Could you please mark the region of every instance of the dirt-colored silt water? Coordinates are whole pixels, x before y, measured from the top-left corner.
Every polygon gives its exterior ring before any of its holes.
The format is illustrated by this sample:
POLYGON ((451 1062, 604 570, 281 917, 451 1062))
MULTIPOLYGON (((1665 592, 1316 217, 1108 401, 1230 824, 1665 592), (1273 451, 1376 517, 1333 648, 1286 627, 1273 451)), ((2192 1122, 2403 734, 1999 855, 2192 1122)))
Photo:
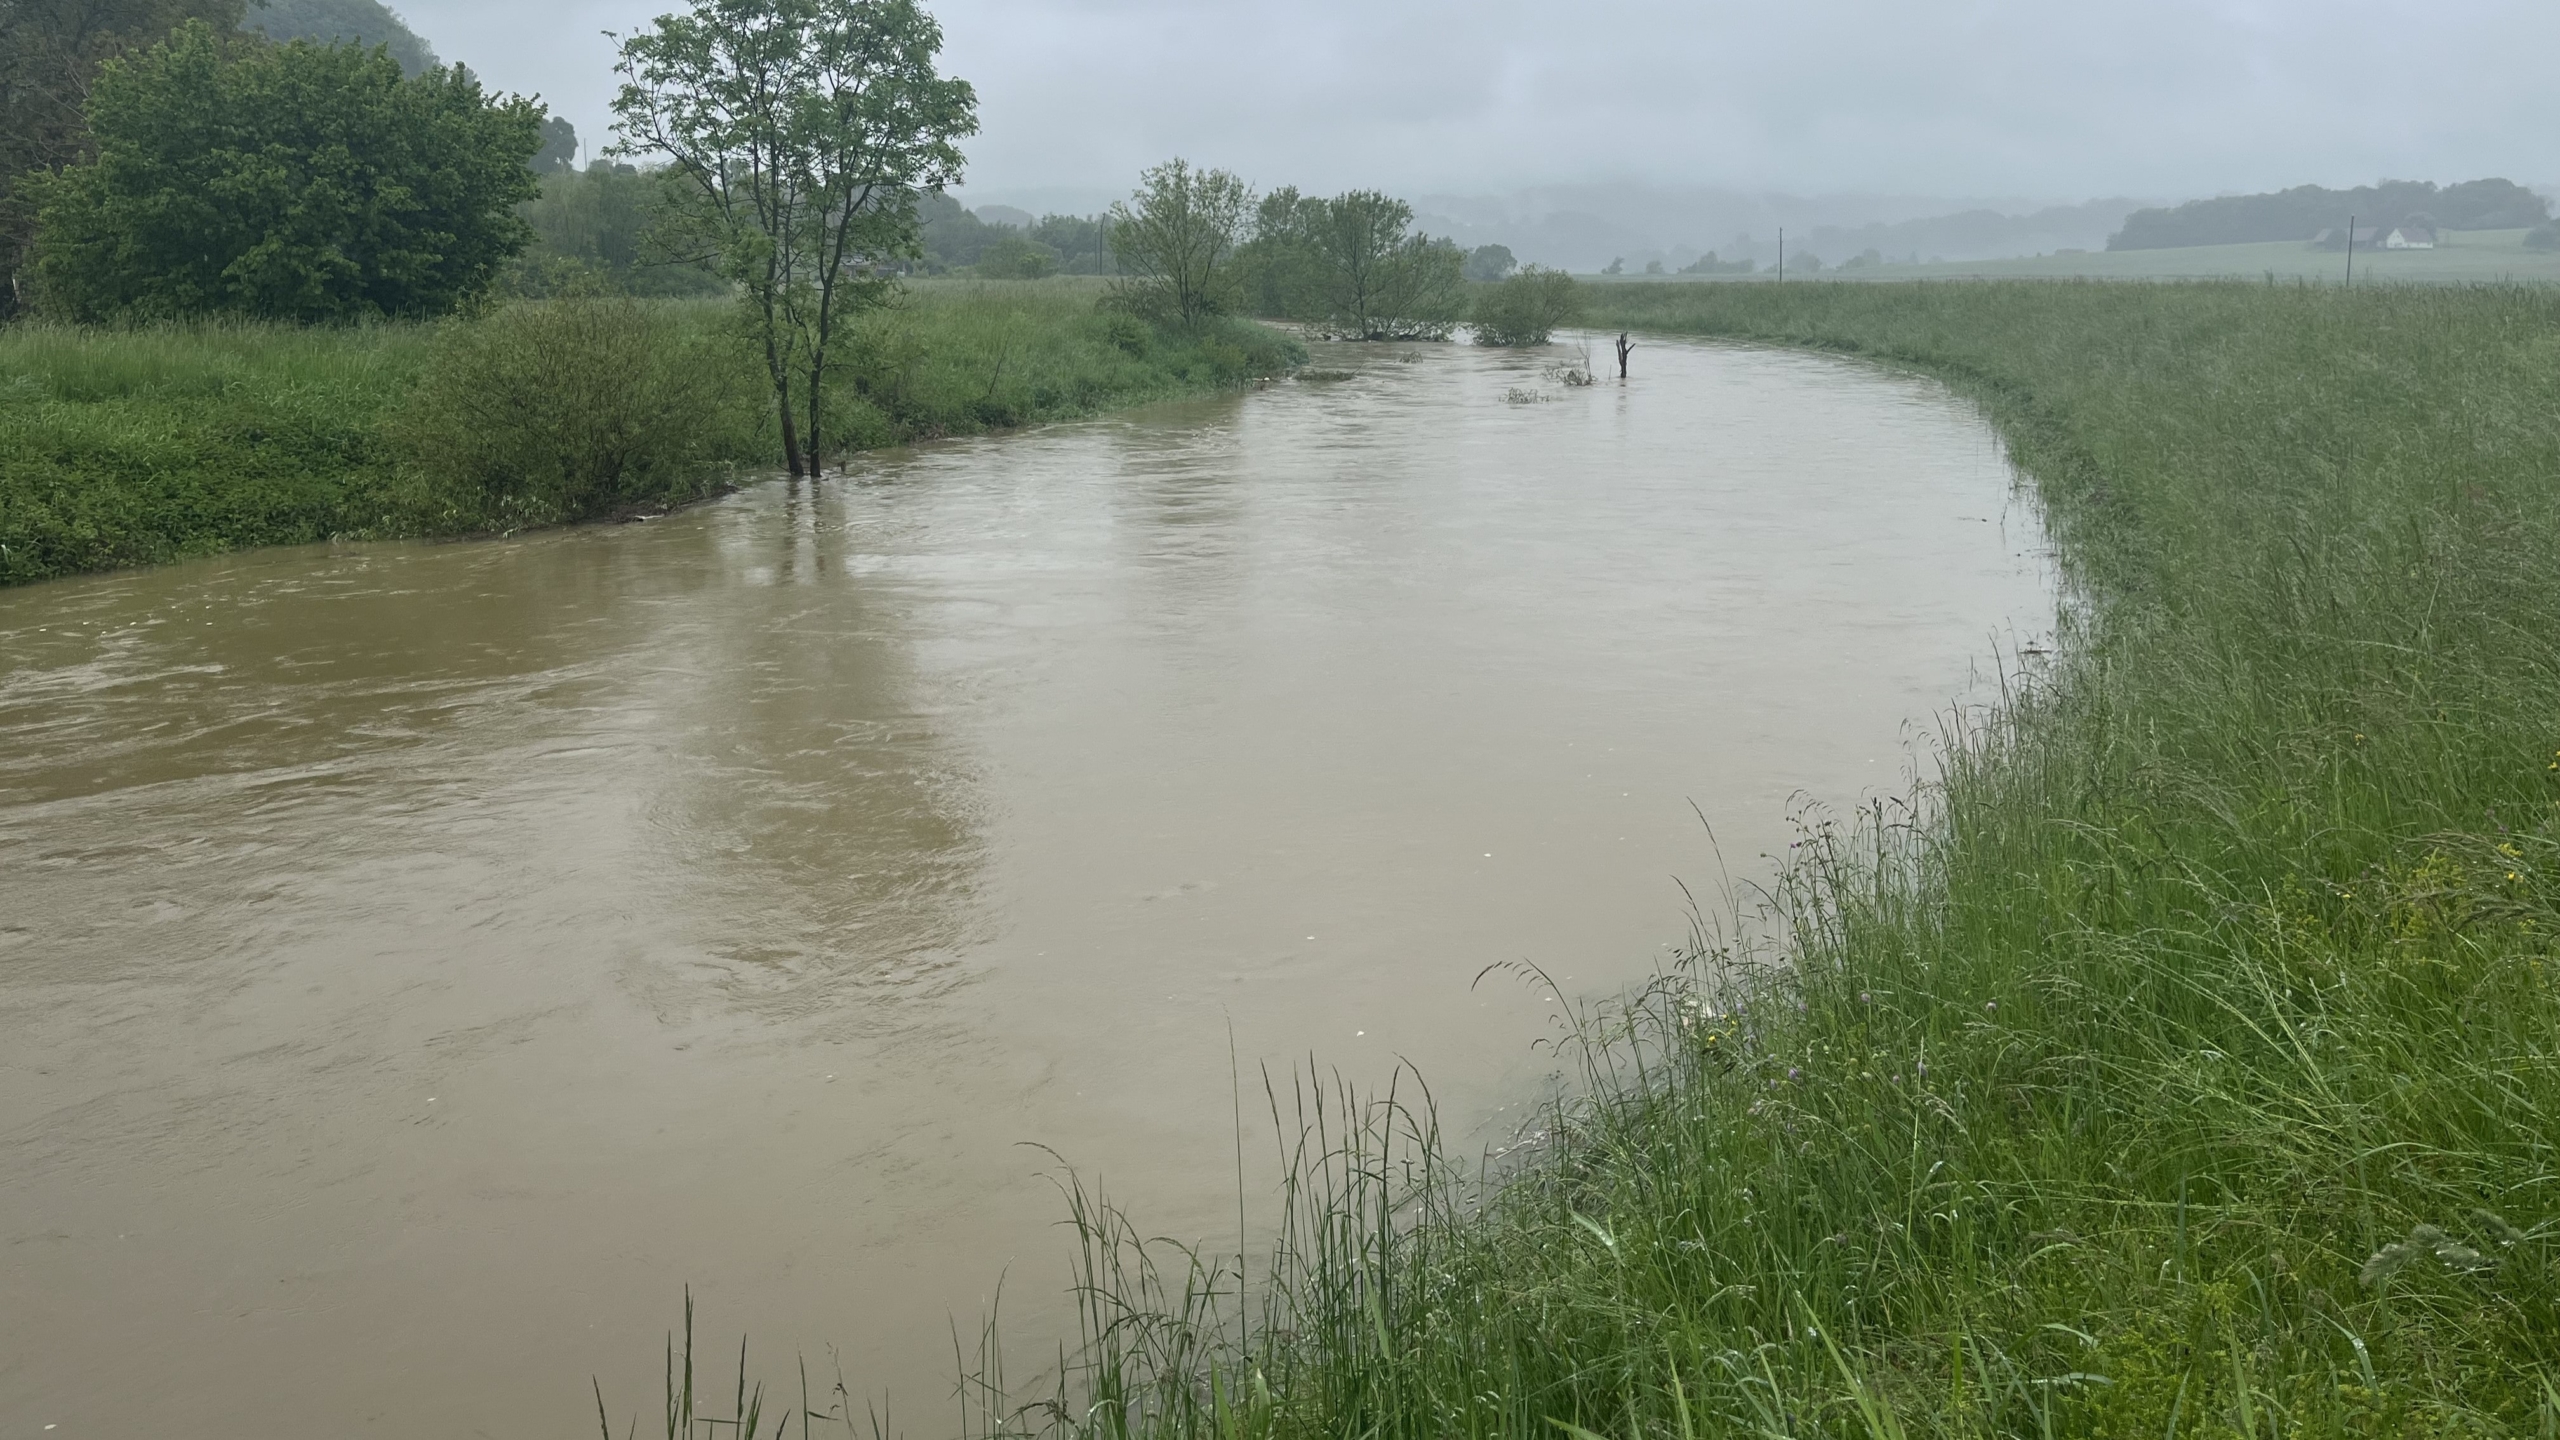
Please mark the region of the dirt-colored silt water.
POLYGON ((0 1435, 561 1435, 592 1426, 591 1372, 621 1418, 657 1405, 657 1352, 691 1282, 707 1345, 805 1353, 921 1437, 949 1428, 952 1343, 996 1295, 1033 1354, 1060 1312, 1069 1248, 1045 1143, 1164 1233, 1233 1237, 1237 1205, 1231 1068, 1315 1062, 1365 1082, 1413 1060, 1457 1133, 1490 1136, 1541 1083, 1554 991, 1473 979, 1491 962, 1531 960, 1586 994, 1641 978, 1686 931, 1682 890, 1719 884, 1702 809, 1737 880, 1766 875, 1792 803, 1898 790, 1937 714, 1983 689, 1994 649, 2050 625, 2041 539, 1986 428, 1924 383, 1780 353, 1645 342, 1630 385, 1558 386, 1533 358, 1446 347, 1317 347, 1343 378, 868 460, 814 490, 773 482, 670 519, 484 543, 280 550, 0 593, 0 1435))

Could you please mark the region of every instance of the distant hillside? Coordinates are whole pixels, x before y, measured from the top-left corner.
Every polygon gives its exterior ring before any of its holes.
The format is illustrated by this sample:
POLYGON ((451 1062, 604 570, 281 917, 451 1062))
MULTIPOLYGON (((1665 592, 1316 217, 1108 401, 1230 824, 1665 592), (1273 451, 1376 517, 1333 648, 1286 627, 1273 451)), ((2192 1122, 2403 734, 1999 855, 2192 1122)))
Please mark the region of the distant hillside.
POLYGON ((2363 225, 2393 226, 2418 215, 2428 217, 2437 227, 2458 230, 2514 229, 2539 225, 2551 216, 2548 200, 2506 179, 2489 178, 2440 187, 2430 182, 2390 181, 2345 191, 2307 185, 2270 194, 2219 197, 2134 212, 2107 242, 2108 250, 2131 250, 2311 239, 2323 229, 2344 226, 2352 215, 2363 225))
POLYGON ((241 24, 246 29, 259 31, 276 40, 310 39, 322 43, 356 43, 368 48, 385 45, 407 74, 416 75, 439 63, 431 47, 380 0, 254 0, 241 24))

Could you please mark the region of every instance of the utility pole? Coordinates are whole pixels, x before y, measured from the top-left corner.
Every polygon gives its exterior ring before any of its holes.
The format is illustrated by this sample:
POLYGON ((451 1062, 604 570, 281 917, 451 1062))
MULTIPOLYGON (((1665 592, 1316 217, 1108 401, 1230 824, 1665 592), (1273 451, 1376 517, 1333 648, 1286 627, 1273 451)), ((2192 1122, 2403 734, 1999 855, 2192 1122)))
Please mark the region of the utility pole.
POLYGON ((2356 217, 2352 215, 2346 231, 2346 270, 2344 288, 2351 288, 2355 237, 2356 217))
POLYGON ((1779 282, 1783 284, 1785 269, 1784 230, 1782 225, 1778 232, 1778 251, 1777 278, 1779 282))

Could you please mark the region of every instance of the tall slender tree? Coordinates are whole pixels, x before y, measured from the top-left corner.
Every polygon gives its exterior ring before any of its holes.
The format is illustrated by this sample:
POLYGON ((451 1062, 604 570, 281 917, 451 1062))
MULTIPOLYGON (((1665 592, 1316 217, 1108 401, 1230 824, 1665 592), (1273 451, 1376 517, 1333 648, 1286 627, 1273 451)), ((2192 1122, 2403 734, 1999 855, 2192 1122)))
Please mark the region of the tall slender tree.
POLYGON ((825 454, 824 397, 832 346, 848 317, 885 302, 894 283, 882 262, 917 253, 916 197, 958 181, 964 160, 956 141, 977 132, 973 89, 937 71, 941 27, 913 0, 696 0, 689 12, 659 17, 648 30, 620 40, 616 154, 663 157, 684 180, 671 218, 679 235, 739 286, 763 348, 790 473, 816 477, 825 454))

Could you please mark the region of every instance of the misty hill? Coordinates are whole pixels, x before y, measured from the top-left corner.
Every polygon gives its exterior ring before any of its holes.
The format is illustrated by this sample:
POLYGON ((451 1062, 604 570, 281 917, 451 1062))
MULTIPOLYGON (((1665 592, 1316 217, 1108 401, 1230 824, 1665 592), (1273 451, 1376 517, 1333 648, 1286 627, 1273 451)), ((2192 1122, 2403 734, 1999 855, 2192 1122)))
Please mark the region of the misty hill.
POLYGON ((2441 228, 2460 230, 2513 229, 2539 225, 2551 216, 2548 200, 2503 178, 2488 178, 2439 187, 2431 182, 2389 181, 2344 191, 2306 185, 2270 194, 2215 197, 2171 207, 2139 210, 2126 218, 2122 231, 2107 240, 2110 251, 2297 240, 2308 241, 2324 229, 2344 227, 2351 215, 2362 225, 2392 226, 2422 215, 2441 228))
POLYGON ((254 0, 241 25, 280 41, 308 39, 321 43, 356 43, 368 48, 385 45, 407 74, 414 76, 439 63, 432 48, 380 0, 254 0))

